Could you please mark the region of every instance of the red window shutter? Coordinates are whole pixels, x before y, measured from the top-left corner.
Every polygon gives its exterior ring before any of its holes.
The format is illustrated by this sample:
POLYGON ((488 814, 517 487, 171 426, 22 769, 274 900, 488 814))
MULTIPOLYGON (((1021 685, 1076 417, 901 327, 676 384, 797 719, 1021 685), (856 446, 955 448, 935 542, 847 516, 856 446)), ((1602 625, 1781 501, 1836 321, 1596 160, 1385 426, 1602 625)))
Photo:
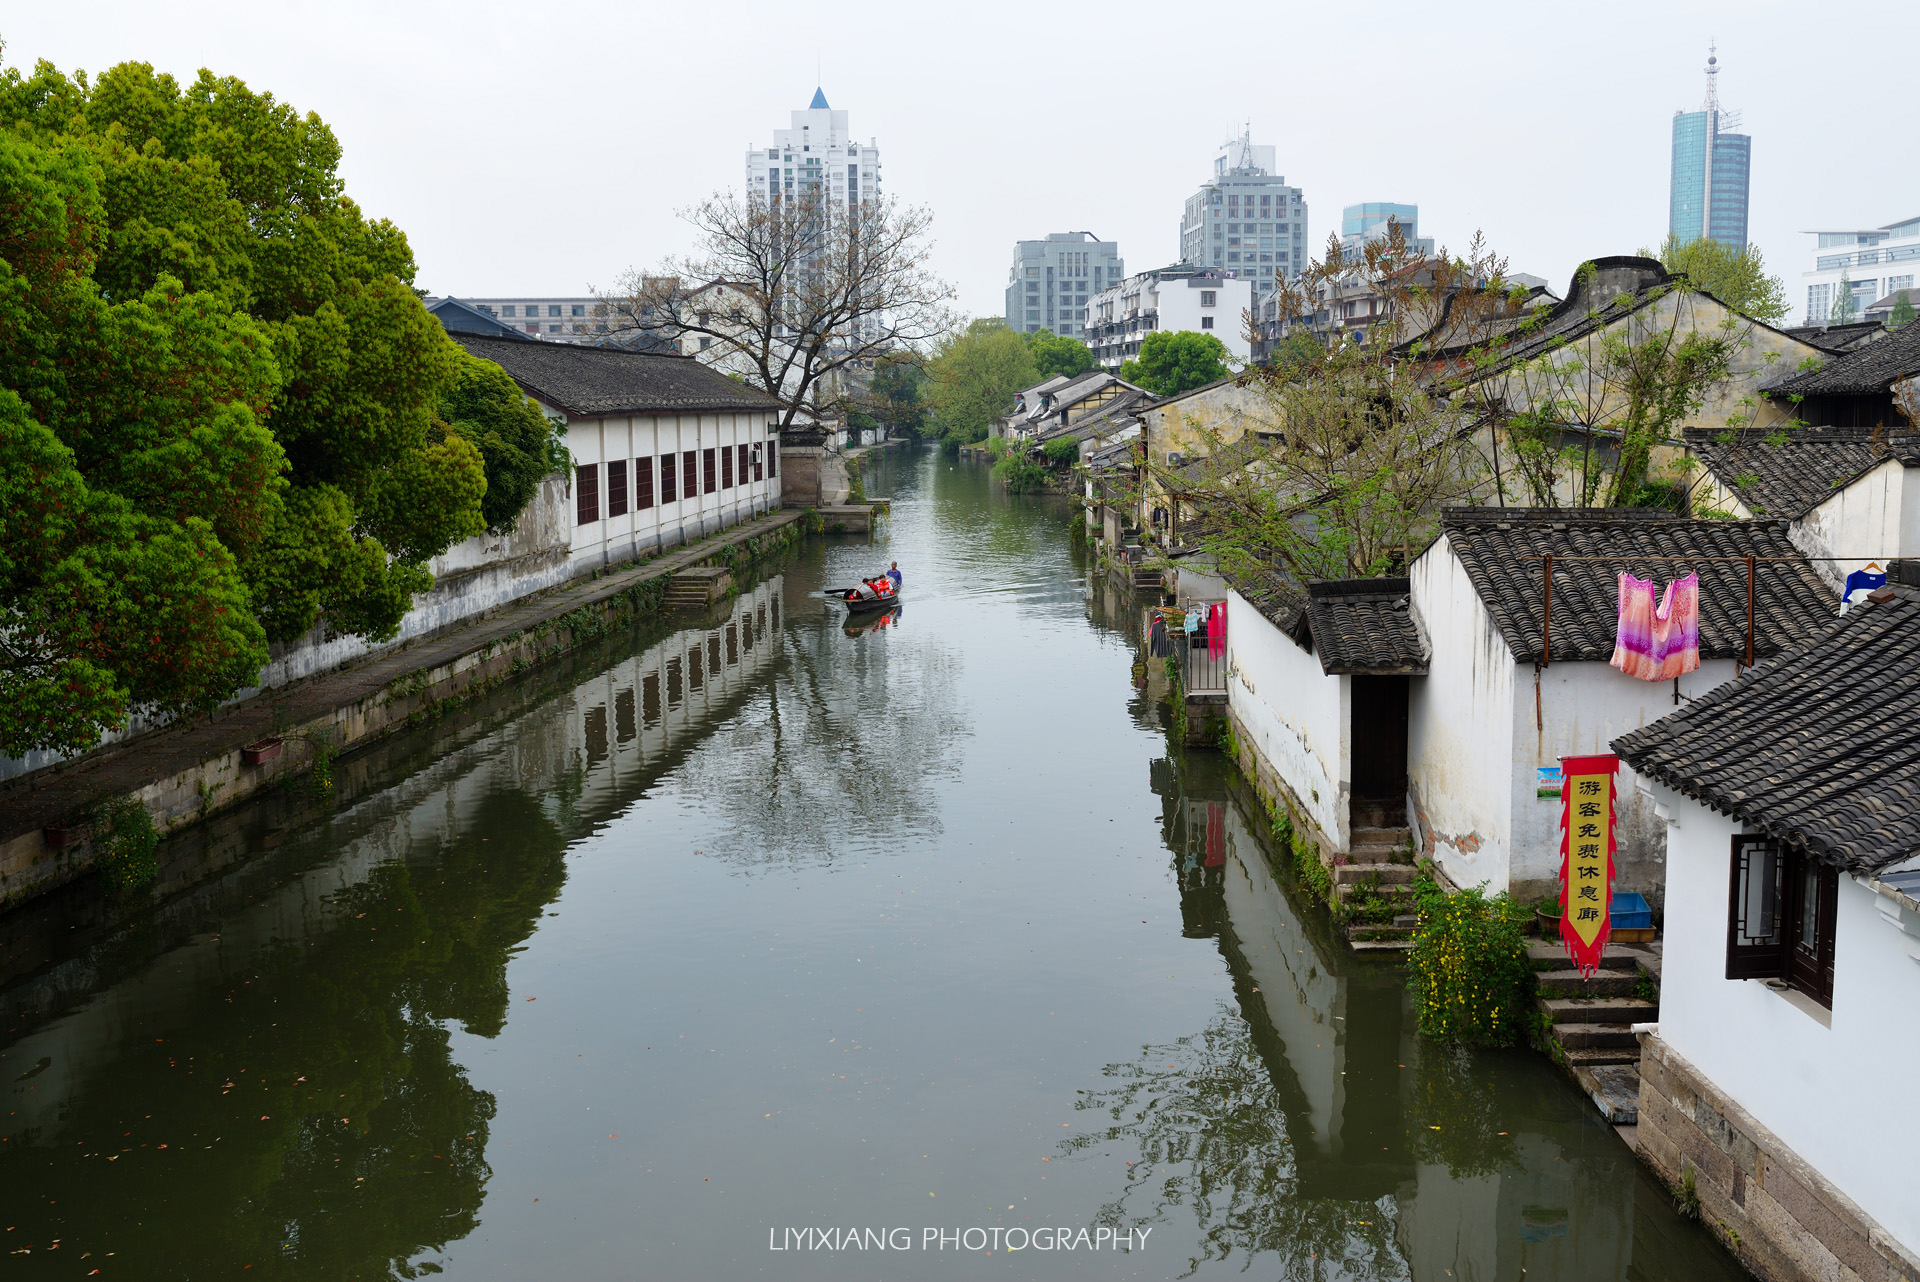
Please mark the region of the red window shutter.
POLYGON ((636 511, 651 509, 654 505, 654 460, 648 457, 636 459, 634 463, 634 506, 636 511))
POLYGON ((659 456, 660 484, 661 493, 660 500, 662 504, 674 502, 677 497, 676 455, 672 452, 659 456))
POLYGON ((698 496, 700 492, 698 468, 698 456, 696 451, 689 450, 683 453, 683 496, 690 499, 698 496))
POLYGON ((607 514, 609 518, 616 517, 626 514, 628 507, 627 472, 627 461, 623 459, 606 462, 607 486, 607 514))
POLYGON ((756 482, 764 479, 764 464, 762 447, 757 444, 753 447, 753 475, 756 482))
POLYGON ((716 448, 707 448, 702 453, 704 488, 703 493, 714 493, 717 488, 716 448))
POLYGON ((584 526, 597 522, 599 518, 599 467, 595 464, 579 466, 576 473, 576 497, 577 525, 584 526))
POLYGON ((721 480, 721 488, 733 488, 734 480, 733 455, 731 449, 723 448, 720 452, 721 480))

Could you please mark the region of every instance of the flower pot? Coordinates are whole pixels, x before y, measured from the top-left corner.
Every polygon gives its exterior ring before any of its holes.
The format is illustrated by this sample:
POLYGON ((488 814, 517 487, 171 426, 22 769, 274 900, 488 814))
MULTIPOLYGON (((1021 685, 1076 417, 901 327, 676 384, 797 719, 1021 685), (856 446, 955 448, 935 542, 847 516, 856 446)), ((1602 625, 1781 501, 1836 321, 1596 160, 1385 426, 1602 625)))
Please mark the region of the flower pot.
POLYGON ((1536 910, 1535 917, 1540 938, 1550 940, 1559 938, 1562 918, 1559 914, 1551 914, 1536 910))
POLYGON ((267 737, 245 746, 242 751, 243 764, 247 766, 259 766, 275 760, 281 753, 284 745, 282 739, 275 737, 267 737))

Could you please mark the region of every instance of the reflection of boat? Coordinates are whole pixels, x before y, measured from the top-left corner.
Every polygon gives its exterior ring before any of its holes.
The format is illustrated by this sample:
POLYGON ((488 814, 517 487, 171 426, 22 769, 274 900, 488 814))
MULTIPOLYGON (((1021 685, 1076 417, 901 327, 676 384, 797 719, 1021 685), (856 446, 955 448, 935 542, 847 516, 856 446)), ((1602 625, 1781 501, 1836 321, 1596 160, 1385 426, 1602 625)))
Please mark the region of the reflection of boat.
POLYGON ((863 582, 856 587, 833 589, 828 592, 829 598, 837 600, 846 607, 850 615, 863 612, 888 609, 900 602, 900 593, 888 576, 882 575, 863 582))
POLYGON ((849 611, 842 630, 849 636, 859 636, 878 631, 898 622, 903 612, 902 604, 896 598, 879 607, 856 612, 849 611))

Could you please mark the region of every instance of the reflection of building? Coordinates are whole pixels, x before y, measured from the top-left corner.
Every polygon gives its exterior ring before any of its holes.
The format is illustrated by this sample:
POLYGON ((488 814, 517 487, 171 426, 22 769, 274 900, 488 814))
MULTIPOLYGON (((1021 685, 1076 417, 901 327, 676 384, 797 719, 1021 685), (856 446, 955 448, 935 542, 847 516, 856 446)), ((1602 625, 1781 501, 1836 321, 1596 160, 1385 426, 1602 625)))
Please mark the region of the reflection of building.
POLYGON ((1018 241, 1006 289, 1005 318, 1007 326, 1017 332, 1032 333, 1044 328, 1058 335, 1080 336, 1085 327, 1089 299, 1126 275, 1117 243, 1096 240, 1089 232, 1050 233, 1044 240, 1018 241))
POLYGON ((1706 67, 1707 91, 1704 105, 1695 112, 1675 112, 1672 127, 1669 234, 1684 243, 1704 238, 1743 249, 1747 243, 1750 137, 1737 132, 1741 125, 1739 113, 1721 109, 1717 94, 1718 58, 1711 53, 1706 67))

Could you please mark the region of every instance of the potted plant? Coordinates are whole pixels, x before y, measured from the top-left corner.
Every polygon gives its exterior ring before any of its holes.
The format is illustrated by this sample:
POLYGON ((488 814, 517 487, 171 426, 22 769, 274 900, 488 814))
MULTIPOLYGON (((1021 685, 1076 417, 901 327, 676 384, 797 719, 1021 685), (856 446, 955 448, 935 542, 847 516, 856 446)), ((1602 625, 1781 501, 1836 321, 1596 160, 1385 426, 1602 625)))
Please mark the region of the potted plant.
POLYGON ((1559 937, 1562 913, 1561 906, 1557 900, 1549 900, 1535 905, 1535 918, 1540 937, 1544 939, 1554 939, 1559 937))

